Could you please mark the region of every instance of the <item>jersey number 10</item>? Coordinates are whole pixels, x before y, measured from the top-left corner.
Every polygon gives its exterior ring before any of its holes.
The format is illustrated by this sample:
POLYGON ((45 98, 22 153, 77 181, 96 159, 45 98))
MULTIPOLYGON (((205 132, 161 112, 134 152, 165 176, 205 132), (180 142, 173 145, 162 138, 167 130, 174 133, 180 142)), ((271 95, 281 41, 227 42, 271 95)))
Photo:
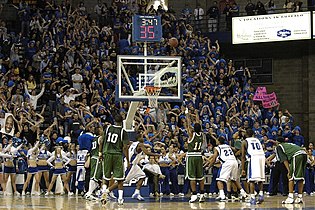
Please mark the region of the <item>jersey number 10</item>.
POLYGON ((253 150, 257 149, 258 150, 262 149, 261 148, 259 143, 251 143, 253 150))
POLYGON ((108 142, 110 142, 114 144, 116 143, 118 138, 118 134, 115 133, 111 134, 113 133, 108 133, 107 143, 108 142))

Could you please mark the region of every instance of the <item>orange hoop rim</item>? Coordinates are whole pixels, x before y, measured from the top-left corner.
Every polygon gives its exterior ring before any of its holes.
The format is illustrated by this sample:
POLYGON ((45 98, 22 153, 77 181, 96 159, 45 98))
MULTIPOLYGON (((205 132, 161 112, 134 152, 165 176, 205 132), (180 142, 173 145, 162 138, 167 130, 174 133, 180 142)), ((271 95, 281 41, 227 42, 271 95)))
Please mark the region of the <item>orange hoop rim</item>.
POLYGON ((161 90, 161 87, 153 86, 145 86, 144 89, 145 89, 147 93, 152 93, 157 92, 161 90))

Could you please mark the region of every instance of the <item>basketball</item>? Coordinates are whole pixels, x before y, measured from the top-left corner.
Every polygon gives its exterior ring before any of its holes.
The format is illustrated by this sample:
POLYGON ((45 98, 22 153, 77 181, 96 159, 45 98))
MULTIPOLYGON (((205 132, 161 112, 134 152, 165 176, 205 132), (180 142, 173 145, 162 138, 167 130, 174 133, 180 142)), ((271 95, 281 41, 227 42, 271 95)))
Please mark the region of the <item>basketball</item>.
POLYGON ((169 40, 169 45, 172 47, 177 47, 178 46, 178 42, 177 38, 173 37, 170 39, 169 40))

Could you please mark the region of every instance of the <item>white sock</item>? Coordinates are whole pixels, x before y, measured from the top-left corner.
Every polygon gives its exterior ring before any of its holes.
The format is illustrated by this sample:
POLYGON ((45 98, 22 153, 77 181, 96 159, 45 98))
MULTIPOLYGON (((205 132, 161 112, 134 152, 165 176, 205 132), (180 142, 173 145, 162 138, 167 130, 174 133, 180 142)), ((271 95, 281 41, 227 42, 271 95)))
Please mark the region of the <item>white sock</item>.
POLYGON ((241 195, 247 194, 246 193, 243 188, 241 189, 240 190, 241 195))
POLYGON ((298 194, 298 197, 301 198, 302 198, 302 194, 298 194))
POLYGON ((97 187, 97 185, 94 180, 90 180, 89 183, 89 189, 88 193, 90 196, 97 187))
POLYGON ((225 198, 224 190, 219 190, 219 195, 221 198, 225 198))
POLYGON ((294 198, 294 197, 293 193, 289 193, 288 196, 290 198, 294 198))
POLYGON ((140 194, 140 190, 139 189, 135 189, 134 195, 135 194, 140 194))
POLYGON ((107 185, 103 185, 102 187, 102 191, 105 192, 106 192, 107 188, 107 185))
POLYGON ((255 199, 255 194, 251 194, 251 198, 255 199))
POLYGON ((259 195, 262 196, 264 195, 263 191, 259 191, 259 195))
POLYGON ((118 190, 118 199, 123 199, 123 190, 118 190))

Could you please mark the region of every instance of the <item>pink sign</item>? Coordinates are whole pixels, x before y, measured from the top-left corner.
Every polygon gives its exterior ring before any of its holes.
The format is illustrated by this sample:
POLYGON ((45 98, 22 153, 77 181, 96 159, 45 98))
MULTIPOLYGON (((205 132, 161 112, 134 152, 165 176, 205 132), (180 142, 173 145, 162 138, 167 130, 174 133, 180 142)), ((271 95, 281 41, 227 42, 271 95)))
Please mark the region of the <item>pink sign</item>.
POLYGON ((274 92, 270 94, 267 94, 263 95, 263 101, 268 101, 277 100, 277 98, 275 92, 274 92))
POLYGON ((273 100, 269 101, 263 101, 262 103, 264 108, 271 108, 279 105, 278 101, 276 100, 273 100))
POLYGON ((267 91, 266 87, 257 87, 253 100, 256 101, 262 101, 264 100, 263 96, 267 94, 267 91))

